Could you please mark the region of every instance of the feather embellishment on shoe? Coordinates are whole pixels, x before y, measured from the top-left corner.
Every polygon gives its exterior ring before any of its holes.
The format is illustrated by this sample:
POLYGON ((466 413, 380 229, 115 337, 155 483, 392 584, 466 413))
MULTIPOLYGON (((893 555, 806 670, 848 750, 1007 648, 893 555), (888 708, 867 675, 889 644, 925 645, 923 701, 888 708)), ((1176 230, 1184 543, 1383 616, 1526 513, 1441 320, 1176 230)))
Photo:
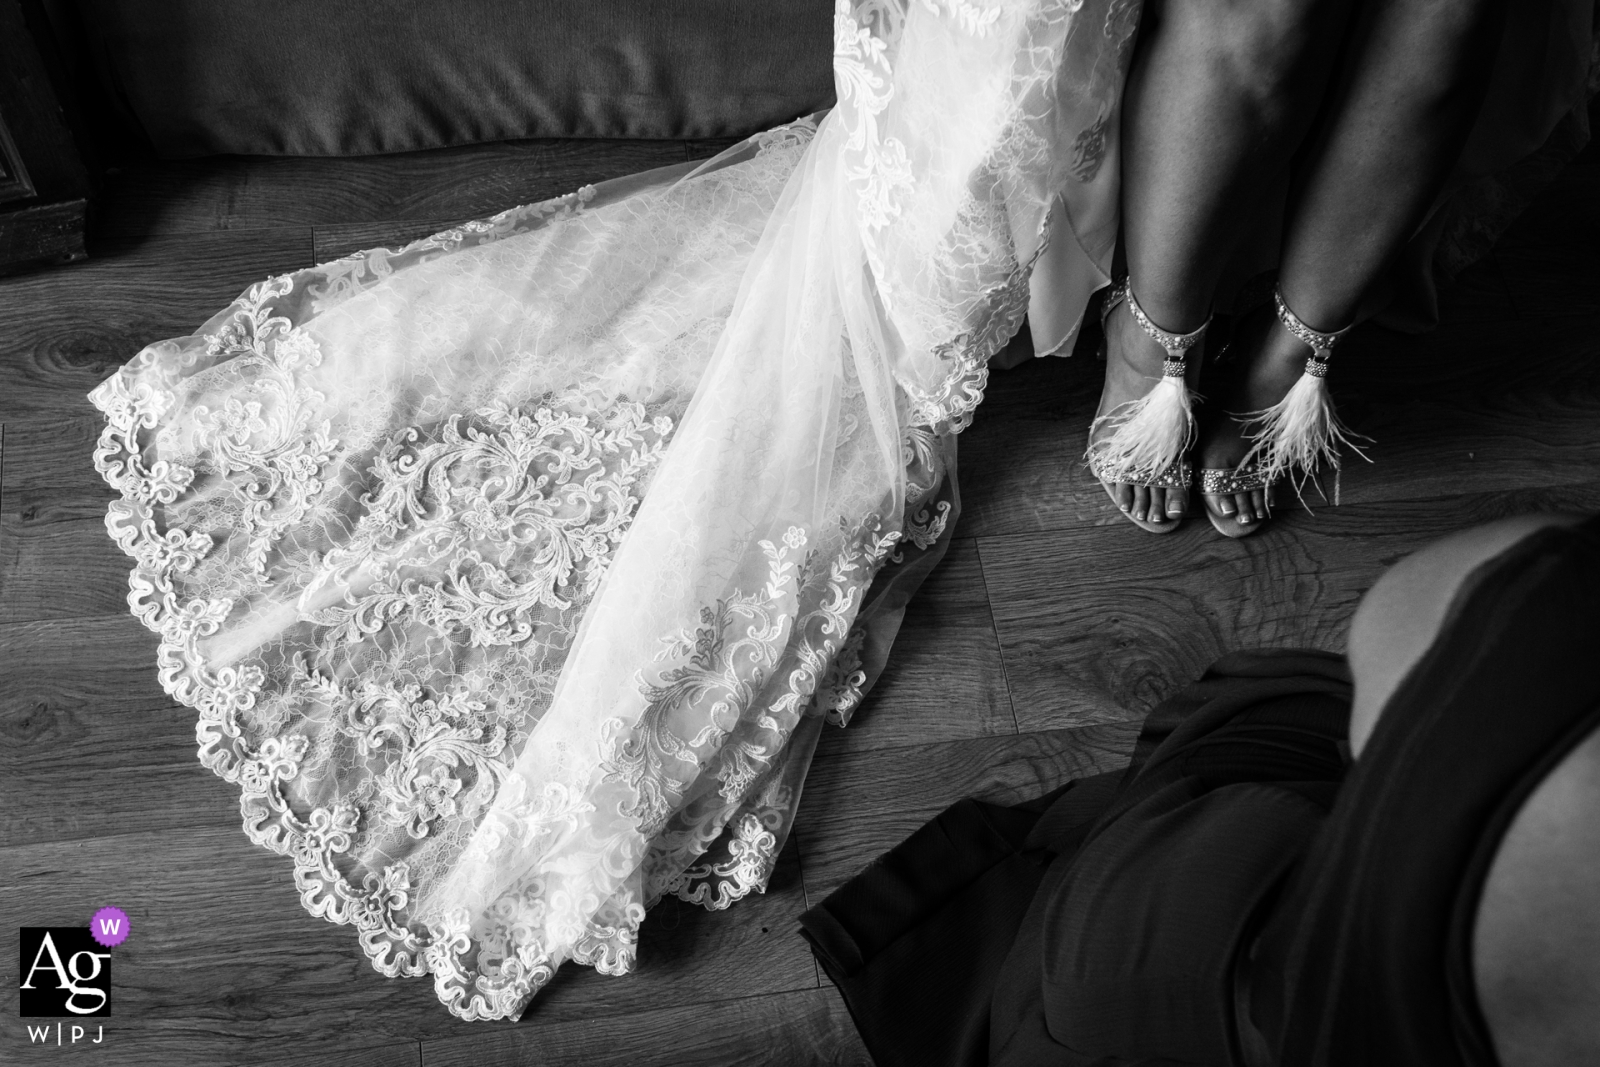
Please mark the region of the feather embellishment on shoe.
POLYGON ((1086 457, 1095 475, 1103 481, 1145 485, 1162 484, 1167 473, 1177 469, 1196 436, 1195 404, 1198 398, 1186 381, 1186 354, 1202 338, 1210 322, 1187 334, 1176 334, 1160 329, 1149 319, 1133 295, 1130 279, 1115 290, 1107 303, 1108 310, 1125 299, 1130 312, 1143 331, 1166 350, 1162 377, 1146 395, 1122 404, 1094 420, 1090 432, 1091 441, 1086 457), (1109 426, 1110 433, 1097 441, 1095 434, 1109 426))
POLYGON ((1371 462, 1355 441, 1363 436, 1353 432, 1339 419, 1326 379, 1331 351, 1351 327, 1327 334, 1309 329, 1288 307, 1279 289, 1273 294, 1278 316, 1287 331, 1313 350, 1301 375, 1282 400, 1268 408, 1240 416, 1244 436, 1251 441, 1251 448, 1238 466, 1241 470, 1259 470, 1267 483, 1290 477, 1299 496, 1305 481, 1326 464, 1335 474, 1335 505, 1338 501, 1338 479, 1343 448, 1371 462))

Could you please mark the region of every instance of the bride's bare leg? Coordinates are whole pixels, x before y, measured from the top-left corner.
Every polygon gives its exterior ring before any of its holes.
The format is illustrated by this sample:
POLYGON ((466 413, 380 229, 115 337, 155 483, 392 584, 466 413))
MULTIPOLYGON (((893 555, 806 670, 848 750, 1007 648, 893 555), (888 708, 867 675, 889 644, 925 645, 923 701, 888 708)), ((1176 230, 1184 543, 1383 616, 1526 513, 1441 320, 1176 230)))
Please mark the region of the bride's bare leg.
MULTIPOLYGON (((1349 0, 1147 0, 1140 28, 1140 42, 1124 95, 1123 233, 1128 267, 1139 302, 1156 325, 1173 332, 1191 331, 1206 321, 1219 275, 1261 192, 1282 169, 1309 127, 1331 71, 1337 41, 1346 23, 1349 0)), ((1164 350, 1144 334, 1124 308, 1108 321, 1108 358, 1101 413, 1145 394, 1160 376, 1164 350)), ((1184 515, 1187 492, 1116 485, 1119 506, 1136 518, 1156 522, 1184 515)))
MULTIPOLYGON (((1313 330, 1331 331, 1351 324, 1363 296, 1378 282, 1422 221, 1458 158, 1487 89, 1506 0, 1365 0, 1317 129, 1297 160, 1285 231, 1280 280, 1286 304, 1313 330)), ((1284 330, 1269 307, 1241 325, 1240 350, 1251 354, 1219 408, 1237 412, 1262 410, 1281 399, 1300 376, 1308 349, 1284 330)), ((1248 450, 1232 418, 1208 418, 1200 447, 1202 467, 1232 468, 1248 450)), ((1265 517, 1261 501, 1248 494, 1206 497, 1209 505, 1243 523, 1265 517)))

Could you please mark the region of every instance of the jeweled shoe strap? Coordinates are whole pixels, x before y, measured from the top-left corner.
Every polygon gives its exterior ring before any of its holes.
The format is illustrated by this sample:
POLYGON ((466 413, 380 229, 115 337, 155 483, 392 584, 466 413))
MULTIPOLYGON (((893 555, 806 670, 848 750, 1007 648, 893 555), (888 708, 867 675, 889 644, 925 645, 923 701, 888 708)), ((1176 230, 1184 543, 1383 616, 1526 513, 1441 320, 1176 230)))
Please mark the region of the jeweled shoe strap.
POLYGON ((1327 365, 1332 350, 1343 337, 1353 328, 1353 324, 1335 332, 1321 332, 1313 330, 1295 315, 1284 300, 1280 286, 1274 289, 1274 301, 1279 321, 1290 334, 1313 350, 1313 355, 1307 359, 1305 373, 1321 378, 1327 375, 1327 365))
POLYGON ((1129 276, 1120 286, 1120 296, 1126 300, 1130 312, 1142 330, 1167 351, 1167 357, 1163 364, 1163 377, 1183 378, 1185 373, 1187 351, 1200 341, 1211 323, 1210 317, 1196 330, 1186 333, 1175 333, 1161 329, 1147 315, 1134 295, 1129 276))
POLYGON ((1102 482, 1131 484, 1149 488, 1189 489, 1193 482, 1193 469, 1187 461, 1181 460, 1162 471, 1140 471, 1117 467, 1107 463, 1100 454, 1091 452, 1088 457, 1091 472, 1102 482))
POLYGON ((1264 469, 1256 464, 1246 468, 1221 469, 1203 468, 1199 471, 1200 488, 1202 493, 1209 495, 1225 495, 1265 488, 1270 484, 1264 469))

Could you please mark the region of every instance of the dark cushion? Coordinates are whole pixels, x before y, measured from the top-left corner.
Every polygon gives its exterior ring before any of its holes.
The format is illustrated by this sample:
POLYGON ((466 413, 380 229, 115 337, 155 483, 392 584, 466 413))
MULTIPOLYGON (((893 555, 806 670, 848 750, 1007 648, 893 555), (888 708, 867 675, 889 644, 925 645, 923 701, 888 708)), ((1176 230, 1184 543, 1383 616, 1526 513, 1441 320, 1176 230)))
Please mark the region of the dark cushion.
POLYGON ((332 0, 53 0, 76 8, 81 43, 101 79, 164 157, 213 154, 332 155, 387 153, 493 140, 546 137, 712 138, 744 135, 832 105, 831 4, 824 0, 332 0))

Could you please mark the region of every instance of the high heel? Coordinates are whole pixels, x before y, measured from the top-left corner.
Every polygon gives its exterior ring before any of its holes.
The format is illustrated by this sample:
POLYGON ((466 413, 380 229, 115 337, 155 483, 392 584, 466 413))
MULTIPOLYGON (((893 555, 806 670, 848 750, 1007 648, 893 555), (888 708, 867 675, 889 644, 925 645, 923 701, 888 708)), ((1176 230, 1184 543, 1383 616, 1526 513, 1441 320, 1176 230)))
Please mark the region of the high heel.
MULTIPOLYGON (((1196 435, 1194 410, 1199 398, 1187 384, 1187 354, 1203 338, 1211 319, 1192 332, 1180 334, 1161 329, 1150 320, 1133 294, 1130 277, 1110 292, 1102 313, 1103 327, 1118 304, 1125 302, 1138 327, 1166 350, 1162 377, 1147 394, 1096 417, 1090 427, 1090 443, 1085 456, 1091 471, 1115 502, 1114 484, 1122 483, 1149 488, 1190 489, 1193 473, 1186 457, 1196 435), (1094 434, 1104 426, 1112 431, 1098 441, 1094 434)), ((1127 515, 1128 520, 1150 533, 1166 533, 1176 529, 1177 521, 1154 523, 1127 515)))
MULTIPOLYGON (((1326 382, 1332 351, 1354 325, 1330 333, 1310 329, 1288 306, 1278 286, 1273 295, 1277 317, 1285 330, 1312 350, 1300 376, 1281 401, 1265 409, 1233 417, 1251 446, 1236 468, 1204 468, 1198 473, 1202 498, 1264 489, 1269 502, 1275 484, 1289 479, 1302 500, 1305 481, 1315 479, 1324 467, 1333 470, 1335 506, 1338 502, 1342 450, 1347 449, 1364 459, 1369 459, 1355 442, 1358 437, 1340 420, 1326 382)), ((1260 530, 1261 522, 1243 526, 1232 516, 1219 516, 1206 499, 1204 505, 1212 526, 1227 537, 1243 537, 1260 530)))

